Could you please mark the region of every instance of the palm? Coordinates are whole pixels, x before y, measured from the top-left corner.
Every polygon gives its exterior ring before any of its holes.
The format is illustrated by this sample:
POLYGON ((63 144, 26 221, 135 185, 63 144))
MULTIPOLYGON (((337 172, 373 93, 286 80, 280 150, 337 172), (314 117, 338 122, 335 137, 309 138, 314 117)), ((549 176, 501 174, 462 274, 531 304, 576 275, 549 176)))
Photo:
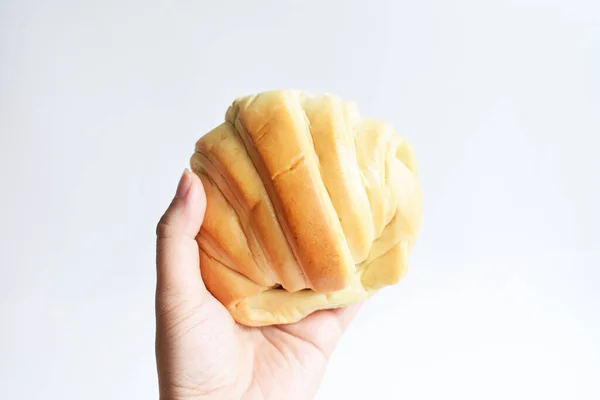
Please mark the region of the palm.
POLYGON ((177 348, 170 348, 171 354, 181 352, 181 356, 172 360, 170 368, 184 372, 185 379, 170 383, 179 388, 176 398, 255 399, 309 399, 314 396, 323 375, 327 362, 336 342, 355 311, 351 308, 340 310, 318 312, 296 324, 255 328, 249 328, 236 324, 223 306, 211 297, 203 299, 204 305, 182 304, 179 309, 174 309, 167 317, 170 322, 160 320, 164 325, 173 327, 160 334, 164 342, 174 343, 177 348))
POLYGON ((272 398, 276 399, 291 398, 311 398, 315 393, 325 368, 328 356, 317 342, 307 323, 302 323, 289 327, 269 327, 249 332, 254 338, 253 342, 256 349, 255 362, 253 374, 253 381, 247 392, 249 398, 272 398), (269 388, 269 393, 263 388, 269 388))

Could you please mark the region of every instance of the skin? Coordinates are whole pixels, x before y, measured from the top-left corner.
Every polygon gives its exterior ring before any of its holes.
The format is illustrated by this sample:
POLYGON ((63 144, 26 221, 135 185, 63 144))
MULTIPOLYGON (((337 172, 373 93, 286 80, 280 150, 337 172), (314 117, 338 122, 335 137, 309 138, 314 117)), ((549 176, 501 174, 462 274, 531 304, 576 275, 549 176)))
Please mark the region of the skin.
POLYGON ((221 400, 254 399, 310 399, 314 397, 324 374, 329 359, 339 339, 357 311, 357 307, 317 312, 295 324, 255 328, 248 328, 235 323, 224 306, 209 293, 204 285, 199 266, 199 250, 195 238, 201 227, 206 205, 206 198, 200 179, 187 169, 182 176, 174 198, 157 226, 156 356, 161 400, 217 399, 221 400))

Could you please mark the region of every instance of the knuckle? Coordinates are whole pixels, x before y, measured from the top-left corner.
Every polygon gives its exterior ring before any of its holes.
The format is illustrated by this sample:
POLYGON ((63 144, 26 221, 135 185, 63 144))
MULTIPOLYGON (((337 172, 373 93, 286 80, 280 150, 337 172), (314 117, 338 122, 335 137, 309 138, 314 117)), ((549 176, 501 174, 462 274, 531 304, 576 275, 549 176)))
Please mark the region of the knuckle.
POLYGON ((160 219, 156 226, 155 230, 156 236, 160 239, 168 238, 171 234, 173 229, 171 225, 169 216, 168 214, 164 214, 160 219))

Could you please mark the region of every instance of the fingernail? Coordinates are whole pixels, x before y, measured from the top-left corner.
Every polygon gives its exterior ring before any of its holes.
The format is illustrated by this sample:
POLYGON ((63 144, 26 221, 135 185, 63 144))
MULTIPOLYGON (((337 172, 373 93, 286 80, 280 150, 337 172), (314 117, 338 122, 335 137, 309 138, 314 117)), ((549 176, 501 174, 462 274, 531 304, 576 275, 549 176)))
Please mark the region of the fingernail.
POLYGON ((176 192, 176 197, 185 197, 189 191, 191 187, 192 180, 190 174, 192 173, 187 169, 185 169, 180 179, 176 192))

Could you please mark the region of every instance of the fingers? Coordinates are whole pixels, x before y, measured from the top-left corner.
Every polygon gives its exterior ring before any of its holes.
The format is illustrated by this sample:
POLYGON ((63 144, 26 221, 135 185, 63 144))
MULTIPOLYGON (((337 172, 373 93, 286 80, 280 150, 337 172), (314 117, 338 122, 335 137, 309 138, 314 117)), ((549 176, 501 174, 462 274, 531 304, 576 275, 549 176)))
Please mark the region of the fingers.
POLYGON ((337 320, 342 332, 345 331, 360 309, 362 304, 353 304, 346 307, 328 311, 334 315, 337 320))
POLYGON ((157 294, 179 297, 195 294, 200 290, 205 290, 201 276, 199 261, 199 249, 195 238, 200 229, 206 208, 206 197, 200 179, 194 174, 186 169, 181 178, 174 197, 170 205, 157 226, 157 294))
POLYGON ((317 348, 327 357, 331 355, 342 335, 360 308, 360 304, 357 304, 338 309, 324 310, 315 312, 297 323, 286 325, 279 325, 278 329, 303 340, 309 342, 317 348))

